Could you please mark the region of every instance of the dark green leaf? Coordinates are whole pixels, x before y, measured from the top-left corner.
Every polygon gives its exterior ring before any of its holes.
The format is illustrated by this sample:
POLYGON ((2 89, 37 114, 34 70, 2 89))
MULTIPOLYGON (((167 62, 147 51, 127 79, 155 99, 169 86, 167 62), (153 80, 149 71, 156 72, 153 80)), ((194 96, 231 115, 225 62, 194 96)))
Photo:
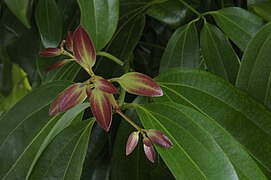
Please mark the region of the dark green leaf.
POLYGON ((210 24, 205 21, 203 28, 201 32, 200 42, 203 56, 205 62, 207 66, 208 71, 213 73, 224 78, 225 79, 234 84, 236 79, 239 68, 239 64, 240 64, 238 57, 234 51, 231 45, 227 39, 221 31, 215 26, 210 24))
POLYGON ((271 1, 267 1, 269 2, 258 3, 254 5, 251 6, 251 9, 258 15, 267 21, 271 21, 271 1))
POLYGON ((62 29, 61 18, 59 12, 58 7, 55 1, 56 0, 39 0, 37 6, 35 13, 35 18, 39 31, 42 42, 44 47, 46 48, 53 47, 57 47, 60 43, 62 36, 62 29))
POLYGON ((157 78, 157 80, 164 92, 164 97, 153 99, 158 102, 165 102, 170 101, 190 106, 204 114, 215 121, 221 126, 225 128, 258 162, 260 164, 271 173, 271 120, 271 112, 265 107, 245 93, 234 87, 222 79, 203 71, 178 69, 175 69, 163 74, 157 78))
POLYGON ((247 4, 248 6, 259 3, 269 1, 267 0, 247 0, 247 4))
POLYGON ((193 109, 176 103, 166 103, 158 104, 152 104, 137 106, 137 110, 145 128, 156 129, 163 131, 172 141, 174 145, 172 149, 167 149, 156 147, 159 153, 174 175, 176 179, 236 179, 237 177, 234 167, 242 172, 237 176, 243 175, 245 178, 252 179, 258 178, 266 179, 265 177, 256 164, 246 151, 242 147, 239 143, 234 140, 232 136, 212 119, 207 117, 193 109), (252 167, 254 171, 250 171, 252 167))
POLYGON ((72 179, 70 180, 80 179, 83 164, 87 149, 89 136, 90 136, 90 131, 94 122, 92 119, 92 121, 86 120, 88 121, 84 121, 74 124, 73 124, 65 129, 55 137, 45 150, 39 159, 33 170, 31 174, 30 179, 50 179, 54 178, 59 179, 72 179))
POLYGON ((245 50, 248 44, 251 39, 261 27, 263 25, 263 21, 261 18, 254 14, 244 9, 236 7, 229 7, 231 8, 220 9, 222 10, 212 12, 211 14, 214 18, 219 27, 221 28, 226 35, 243 51, 245 50))
POLYGON ((252 40, 248 46, 244 54, 241 64, 236 84, 237 87, 247 92, 257 99, 265 104, 271 109, 271 86, 270 82, 271 64, 270 58, 271 59, 270 49, 271 45, 271 23, 266 24, 256 35, 252 40))
MULTIPOLYGON (((173 0, 168 0, 163 3, 155 5, 149 9, 148 8, 147 14, 152 17, 174 28, 177 28, 187 23, 193 18, 195 17, 195 14, 191 11, 179 1, 173 0)), ((194 5, 193 7, 197 8, 199 4, 200 3, 196 3, 192 4, 194 5)))
POLYGON ((183 26, 177 29, 171 37, 164 52, 161 62, 160 67, 160 72, 163 72, 170 68, 175 67, 198 67, 200 62, 199 43, 197 32, 195 25, 195 23, 190 23, 188 24, 183 26))
POLYGON ((47 135, 58 120, 60 116, 53 118, 49 117, 49 106, 58 93, 67 87, 71 83, 65 82, 55 82, 46 85, 40 88, 33 91, 19 102, 8 112, 7 112, 3 118, 0 122, 0 162, 1 166, 0 171, 0 179, 6 178, 9 179, 25 179, 26 175, 31 164, 39 148, 38 148, 43 142, 47 135))
POLYGON ((77 0, 80 8, 81 10, 81 23, 86 30, 87 30, 97 51, 101 49, 109 42, 113 35, 116 29, 118 21, 119 11, 119 0, 113 0, 115 1, 109 0, 77 0))
POLYGON ((29 21, 31 13, 32 4, 32 0, 4 0, 4 1, 8 7, 17 18, 28 28, 30 28, 31 25, 30 25, 29 21))

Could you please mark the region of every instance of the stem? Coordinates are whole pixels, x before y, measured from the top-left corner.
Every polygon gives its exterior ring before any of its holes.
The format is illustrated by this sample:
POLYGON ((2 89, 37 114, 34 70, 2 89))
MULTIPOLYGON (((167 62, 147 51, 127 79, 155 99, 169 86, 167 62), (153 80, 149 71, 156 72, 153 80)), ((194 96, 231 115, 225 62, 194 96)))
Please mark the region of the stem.
POLYGON ((98 53, 97 51, 97 54, 98 56, 102 56, 106 57, 110 59, 116 63, 121 66, 125 65, 124 64, 121 60, 114 56, 106 52, 99 51, 98 53))
POLYGON ((145 135, 142 128, 140 127, 135 123, 121 111, 119 110, 115 111, 121 116, 130 124, 136 129, 143 135, 144 134, 145 135))
POLYGON ((68 52, 64 50, 63 50, 62 54, 70 57, 73 59, 75 59, 77 58, 68 52))
POLYGON ((189 9, 200 17, 202 16, 198 11, 184 1, 182 0, 178 0, 189 9))
MULTIPOLYGON (((121 86, 120 94, 118 100, 118 106, 121 107, 123 106, 125 100, 126 92, 121 86)), ((125 61, 123 68, 124 74, 128 72, 129 72, 129 62, 131 61, 127 61, 126 63, 125 61)))

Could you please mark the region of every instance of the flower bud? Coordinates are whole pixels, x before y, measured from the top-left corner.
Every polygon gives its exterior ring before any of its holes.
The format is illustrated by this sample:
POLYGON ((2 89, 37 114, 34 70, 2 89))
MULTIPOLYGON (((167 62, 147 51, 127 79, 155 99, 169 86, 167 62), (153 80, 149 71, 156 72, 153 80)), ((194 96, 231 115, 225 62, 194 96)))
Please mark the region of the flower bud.
POLYGON ((61 50, 57 48, 46 48, 42 50, 39 54, 44 57, 53 57, 58 56, 62 54, 61 50))
POLYGON ((144 151, 147 158, 153 163, 154 163, 156 154, 154 148, 150 139, 145 137, 143 140, 144 151))
POLYGON ((158 130, 154 129, 151 129, 146 131, 148 136, 151 140, 154 143, 162 147, 167 148, 171 148, 173 147, 173 143, 170 140, 165 134, 158 130))
POLYGON ((139 136, 139 132, 135 132, 131 133, 127 141, 126 148, 126 155, 128 155, 133 152, 133 151, 137 145, 138 144, 139 136))

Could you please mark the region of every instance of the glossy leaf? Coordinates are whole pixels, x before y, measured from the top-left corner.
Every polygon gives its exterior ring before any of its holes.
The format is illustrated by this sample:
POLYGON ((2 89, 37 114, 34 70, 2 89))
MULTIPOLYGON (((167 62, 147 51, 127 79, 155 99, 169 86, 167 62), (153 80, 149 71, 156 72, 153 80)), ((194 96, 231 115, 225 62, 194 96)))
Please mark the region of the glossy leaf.
POLYGON ((185 25, 177 29, 171 37, 163 54, 161 61, 160 68, 160 72, 163 72, 170 68, 175 67, 198 67, 200 63, 200 56, 199 43, 197 31, 195 25, 195 23, 191 23, 187 25, 185 25))
POLYGON ((31 26, 29 21, 31 13, 32 3, 32 1, 30 0, 4 0, 4 1, 8 7, 17 18, 28 28, 32 27, 31 26))
POLYGON ((146 75, 136 72, 129 72, 118 78, 115 78, 116 81, 128 92, 132 94, 140 95, 145 96, 162 96, 163 94, 162 90, 161 89, 157 83, 151 78, 146 75))
POLYGON ((247 92, 257 99, 265 104, 271 109, 271 86, 270 82, 271 64, 270 60, 271 58, 270 52, 271 42, 271 23, 268 23, 257 33, 248 46, 248 47, 244 54, 236 83, 237 87, 247 92))
POLYGON ((251 6, 251 9, 258 15, 267 21, 271 21, 271 2, 269 1, 261 3, 254 4, 256 5, 251 6))
MULTIPOLYGON (((162 3, 152 6, 149 10, 148 8, 147 14, 152 17, 170 26, 170 27, 177 28, 187 23, 194 18, 195 18, 195 14, 191 11, 185 6, 184 6, 182 2, 173 0, 167 0, 162 3)), ((196 9, 199 7, 200 3, 199 2, 201 1, 193 1, 189 0, 191 1, 187 1, 192 7, 196 9)))
POLYGON ((90 106, 93 114, 97 122, 105 131, 109 131, 110 126, 112 121, 112 108, 109 100, 107 94, 100 90, 96 89, 94 89, 90 98, 90 106))
POLYGON ((231 135, 212 119, 193 109, 176 103, 159 103, 155 104, 140 105, 136 107, 138 113, 145 128, 153 128, 158 129, 166 133, 168 137, 170 137, 173 142, 174 146, 172 149, 159 148, 157 145, 157 150, 171 171, 174 175, 176 179, 237 179, 243 177, 250 179, 259 178, 266 179, 256 164, 246 151, 235 141, 231 135), (241 170, 240 174, 236 174, 241 170))
MULTIPOLYGON (((170 101, 186 105, 194 108, 207 116, 224 128, 252 155, 258 163, 262 164, 267 171, 271 172, 271 152, 269 144, 271 143, 271 134, 270 130, 271 124, 271 112, 265 107, 245 93, 239 90, 223 80, 222 79, 203 71, 178 69, 178 68, 160 75, 157 79, 164 93, 163 97, 153 99, 157 102, 166 102, 170 101)), ((246 174, 250 174, 252 168, 238 168, 246 174)), ((234 158, 230 161, 236 161, 234 158)))
POLYGON ((38 148, 43 142, 47 135, 50 131, 59 118, 60 116, 54 118, 50 118, 48 113, 49 107, 53 99, 63 88, 67 87, 70 83, 66 82, 62 82, 58 82, 50 83, 35 90, 30 93, 19 102, 8 112, 7 112, 3 118, 0 122, 0 162, 1 166, 0 171, 0 178, 3 179, 4 177, 8 179, 25 179, 26 175, 34 157, 38 150, 38 148), (32 101, 35 100, 35 103, 32 101))
POLYGON ((86 91, 86 85, 82 83, 76 83, 68 87, 59 94, 54 100, 50 107, 50 108, 49 112, 50 116, 59 114, 60 113, 72 108, 81 103, 85 100, 87 96, 86 91))
POLYGON ((75 30, 73 38, 73 48, 74 54, 78 62, 82 67, 88 71, 92 68, 96 61, 96 53, 93 45, 91 40, 89 36, 83 27, 81 25, 75 30))
POLYGON ((95 85, 95 87, 104 92, 112 94, 118 94, 118 90, 112 83, 105 79, 100 76, 95 76, 91 78, 92 81, 95 85))
POLYGON ((236 79, 239 68, 239 64, 240 64, 238 57, 232 47, 230 43, 224 35, 217 27, 206 22, 205 21, 203 28, 201 32, 200 42, 203 56, 205 62, 207 66, 208 71, 213 73, 225 79, 234 84, 236 79))
POLYGON ((111 39, 116 29, 118 21, 119 15, 119 0, 90 0, 92 1, 86 0, 77 0, 80 8, 81 16, 81 23, 87 31, 91 37, 94 45, 97 50, 101 50, 111 39))
POLYGON ((138 143, 139 137, 139 132, 132 132, 128 138, 126 146, 126 155, 128 155, 132 153, 136 147, 138 143))
POLYGON ((55 1, 56 0, 40 0, 38 2, 35 14, 35 18, 39 31, 42 42, 44 47, 46 48, 53 47, 53 48, 57 47, 60 43, 62 36, 62 28, 61 19, 57 5, 55 1))
POLYGON ((33 172, 31 174, 30 179, 36 179, 49 178, 49 179, 53 177, 57 179, 80 179, 83 164, 87 149, 89 136, 90 136, 90 131, 92 127, 94 121, 83 121, 78 123, 77 123, 70 126, 65 129, 55 137, 42 154, 34 168, 33 172))
POLYGON ((254 14, 244 9, 236 7, 231 7, 229 8, 225 8, 211 13, 215 20, 218 25, 226 35, 227 36, 243 51, 245 50, 249 42, 254 36, 259 29, 260 29, 263 24, 263 20, 261 18, 254 14))

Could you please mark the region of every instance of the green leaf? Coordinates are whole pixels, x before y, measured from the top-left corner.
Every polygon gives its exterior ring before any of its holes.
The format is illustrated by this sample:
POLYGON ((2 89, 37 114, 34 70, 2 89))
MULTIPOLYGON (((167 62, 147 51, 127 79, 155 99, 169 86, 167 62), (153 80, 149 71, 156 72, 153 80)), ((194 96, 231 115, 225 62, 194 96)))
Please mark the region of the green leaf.
POLYGON ((32 27, 31 26, 29 22, 30 17, 31 13, 32 4, 32 0, 4 0, 4 1, 8 7, 17 18, 28 28, 32 27))
POLYGON ((258 3, 254 5, 253 4, 250 8, 258 15, 267 21, 271 21, 271 3, 269 0, 268 2, 258 3))
POLYGON ((160 72, 163 72, 170 68, 175 67, 198 67, 200 62, 200 56, 199 43, 197 31, 195 25, 195 23, 190 23, 188 24, 183 26, 177 29, 171 37, 168 43, 161 60, 160 68, 160 72))
POLYGON ((62 28, 61 19, 57 4, 56 4, 55 0, 39 0, 37 6, 35 13, 35 18, 39 31, 42 42, 44 47, 46 48, 53 47, 57 47, 60 43, 62 36, 62 28))
POLYGON ((221 126, 225 128, 255 159, 260 164, 270 173, 271 171, 271 120, 271 113, 267 108, 251 97, 220 78, 203 71, 179 69, 176 68, 159 76, 157 80, 164 92, 164 96, 153 99, 157 102, 166 102, 170 101, 186 105, 194 108, 215 121, 221 126))
POLYGON ((59 118, 60 116, 53 118, 49 117, 49 106, 57 94, 71 83, 65 82, 55 82, 45 85, 40 88, 33 91, 26 96, 20 101, 8 112, 3 117, 0 122, 0 162, 1 166, 0 171, 0 179, 6 178, 9 179, 20 179, 26 177, 27 172, 40 146, 59 118))
POLYGON ((85 29, 86 29, 90 36, 94 44, 95 48, 97 51, 101 49, 109 42, 113 35, 116 29, 118 21, 119 11, 119 0, 113 0, 115 1, 107 0, 77 0, 81 11, 81 23, 85 29))
MULTIPOLYGON (((194 18, 195 18, 195 14, 191 11, 179 1, 172 0, 168 0, 163 3, 155 5, 149 9, 148 8, 147 14, 152 17, 168 25, 173 28, 177 28, 187 23, 194 18)), ((199 6, 199 1, 197 1, 190 4, 191 5, 195 8, 198 8, 199 6)))
POLYGON ((193 109, 176 103, 158 103, 156 104, 149 104, 136 106, 137 111, 145 128, 152 129, 154 128, 162 131, 170 138, 174 145, 172 149, 166 149, 156 146, 157 150, 174 175, 176 179, 236 179, 240 178, 251 179, 266 179, 265 177, 251 157, 233 137, 213 119, 209 118, 193 109), (240 174, 236 174, 240 169, 240 174), (235 167, 238 171, 234 171, 235 167))
POLYGON ((80 179, 81 174, 84 160, 86 153, 88 144, 88 140, 90 135, 90 131, 94 122, 93 120, 91 121, 87 120, 71 125, 65 129, 53 139, 53 140, 47 147, 39 159, 33 170, 31 174, 30 179, 51 179, 52 177, 58 179, 69 179, 73 180, 76 179, 80 179))
POLYGON ((215 26, 210 24, 205 21, 203 28, 201 32, 200 43, 204 60, 207 66, 209 72, 211 72, 225 79, 234 84, 236 79, 237 74, 239 69, 239 65, 240 63, 238 57, 234 51, 231 45, 228 40, 220 30, 215 26))
POLYGON ((243 51, 245 50, 249 42, 256 33, 261 27, 263 25, 263 21, 261 18, 254 14, 244 9, 237 7, 229 7, 231 8, 220 9, 222 10, 212 12, 211 14, 214 18, 219 27, 221 28, 226 35, 243 51))
POLYGON ((241 64, 236 84, 237 87, 247 92, 257 99, 265 104, 271 109, 271 86, 270 82, 271 64, 270 60, 271 58, 270 52, 271 42, 271 23, 266 24, 256 35, 252 40, 248 46, 244 54, 241 64))

